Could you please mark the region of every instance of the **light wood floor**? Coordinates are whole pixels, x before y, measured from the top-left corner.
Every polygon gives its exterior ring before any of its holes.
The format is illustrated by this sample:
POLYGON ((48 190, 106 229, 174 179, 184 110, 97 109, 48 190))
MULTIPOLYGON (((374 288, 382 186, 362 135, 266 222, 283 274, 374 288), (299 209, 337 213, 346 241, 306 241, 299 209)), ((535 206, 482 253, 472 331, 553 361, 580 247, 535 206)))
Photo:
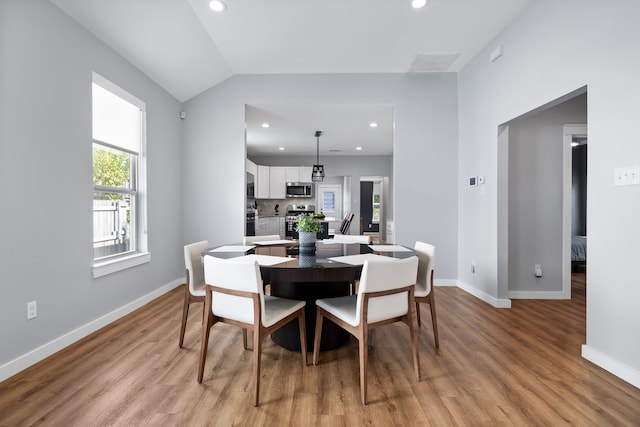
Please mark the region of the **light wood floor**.
POLYGON ((203 384, 196 381, 200 334, 200 309, 191 310, 184 349, 177 347, 183 291, 181 287, 55 355, 0 384, 0 426, 46 425, 51 426, 139 426, 272 425, 338 426, 493 425, 524 426, 529 425, 640 426, 640 391, 580 357, 581 346, 585 341, 585 287, 583 274, 574 280, 574 298, 570 301, 534 301, 514 300, 512 309, 495 309, 457 288, 436 288, 441 348, 435 351, 428 310, 421 311, 426 323, 419 336, 423 381, 417 382, 413 374, 408 332, 403 324, 378 328, 369 366, 369 406, 360 405, 357 348, 355 340, 340 349, 321 354, 320 366, 302 368, 298 355, 267 342, 263 356, 261 407, 252 407, 251 353, 242 349, 240 330, 227 325, 214 325, 203 384))

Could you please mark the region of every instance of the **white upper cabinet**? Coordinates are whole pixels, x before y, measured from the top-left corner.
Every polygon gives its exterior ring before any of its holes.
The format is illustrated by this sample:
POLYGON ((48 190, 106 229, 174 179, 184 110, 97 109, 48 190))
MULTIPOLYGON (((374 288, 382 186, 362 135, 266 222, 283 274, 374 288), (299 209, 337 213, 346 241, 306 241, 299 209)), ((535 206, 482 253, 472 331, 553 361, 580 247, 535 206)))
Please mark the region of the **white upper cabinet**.
POLYGON ((270 197, 270 167, 266 166, 257 165, 257 170, 255 192, 255 197, 259 199, 266 199, 270 197))
POLYGON ((300 182, 307 183, 312 182, 311 177, 312 167, 282 167, 257 165, 248 159, 246 161, 246 171, 255 175, 255 198, 260 199, 286 199, 286 182, 300 182))
POLYGON ((269 198, 274 199, 284 199, 286 196, 286 167, 270 167, 269 198))
POLYGON ((300 182, 299 167, 286 167, 285 170, 285 181, 288 182, 300 182))
POLYGON ((299 170, 299 182, 312 182, 312 167, 300 167, 299 170))
POLYGON ((255 163, 248 159, 246 159, 246 172, 250 173, 251 174, 255 177, 257 174, 257 166, 255 163))
POLYGON ((312 167, 286 167, 286 182, 311 182, 312 167))

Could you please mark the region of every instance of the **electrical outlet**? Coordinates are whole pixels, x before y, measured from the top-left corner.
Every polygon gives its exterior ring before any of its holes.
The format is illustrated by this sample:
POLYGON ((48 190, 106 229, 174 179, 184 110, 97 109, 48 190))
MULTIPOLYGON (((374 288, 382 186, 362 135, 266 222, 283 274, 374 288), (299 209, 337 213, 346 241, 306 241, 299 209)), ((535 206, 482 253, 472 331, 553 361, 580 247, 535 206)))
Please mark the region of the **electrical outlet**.
POLYGON ((33 318, 37 317, 37 303, 36 301, 32 301, 27 303, 27 320, 33 319, 33 318))
POLYGON ((534 268, 534 272, 535 276, 539 278, 542 277, 543 273, 542 272, 541 265, 539 264, 535 264, 534 268))

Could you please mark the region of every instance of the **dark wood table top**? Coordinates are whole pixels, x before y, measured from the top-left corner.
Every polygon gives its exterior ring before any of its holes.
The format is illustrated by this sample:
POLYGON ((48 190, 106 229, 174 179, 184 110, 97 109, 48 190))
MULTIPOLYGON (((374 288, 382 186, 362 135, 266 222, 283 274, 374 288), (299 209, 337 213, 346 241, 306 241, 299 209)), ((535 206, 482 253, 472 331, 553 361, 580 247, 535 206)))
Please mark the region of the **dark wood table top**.
POLYGON ((254 243, 245 245, 238 243, 211 248, 202 254, 228 259, 249 255, 264 255, 286 257, 291 260, 272 265, 260 263, 261 267, 265 267, 277 269, 292 268, 296 269, 303 268, 342 268, 352 264, 332 259, 333 258, 358 255, 373 254, 401 259, 416 255, 415 249, 398 245, 372 245, 356 243, 324 243, 320 239, 316 243, 316 254, 312 257, 298 255, 298 242, 294 239, 285 243, 271 244, 264 244, 254 243), (397 251, 373 250, 377 247, 404 248, 397 251), (240 248, 244 246, 254 246, 247 250, 231 250, 217 251, 224 248, 240 248))

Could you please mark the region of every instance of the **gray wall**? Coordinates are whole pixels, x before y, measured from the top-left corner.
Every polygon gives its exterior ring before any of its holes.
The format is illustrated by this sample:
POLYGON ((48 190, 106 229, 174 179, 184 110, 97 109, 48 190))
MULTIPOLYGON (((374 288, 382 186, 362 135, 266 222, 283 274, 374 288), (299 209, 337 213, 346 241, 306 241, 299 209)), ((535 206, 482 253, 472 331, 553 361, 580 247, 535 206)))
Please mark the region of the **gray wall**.
POLYGON ((509 122, 509 192, 508 196, 509 210, 509 290, 537 292, 562 291, 562 265, 563 219, 562 204, 563 182, 563 126, 567 124, 585 124, 587 119, 587 95, 583 94, 541 112, 521 117, 509 122), (543 277, 537 278, 534 274, 534 264, 540 264, 543 270, 543 277))
POLYGON ((180 231, 180 136, 179 103, 139 71, 45 0, 10 0, 0 2, 0 186, 2 219, 0 226, 0 366, 118 309, 184 276, 180 231), (97 279, 92 279, 92 194, 91 93, 92 70, 146 102, 148 143, 148 221, 151 262, 128 270, 97 279), (32 320, 26 321, 26 303, 37 299, 39 316, 32 320))
MULTIPOLYGON (((245 104, 286 103, 360 104, 364 103, 393 104, 395 113, 393 172, 394 217, 397 243, 413 246, 416 240, 432 242, 438 249, 436 279, 455 279, 457 267, 457 96, 455 75, 434 73, 422 75, 390 74, 308 75, 249 75, 235 76, 185 103, 186 114, 183 153, 185 219, 183 223, 185 240, 193 241, 205 238, 216 244, 238 241, 244 230, 244 164, 246 153, 244 141, 244 120, 245 104)), ((338 164, 326 161, 327 175, 344 174, 337 171, 338 164)), ((349 169, 348 161, 340 171, 349 169)), ((351 186, 360 184, 354 179, 351 186)))
POLYGON ((638 334, 640 290, 637 267, 640 207, 640 186, 614 187, 613 179, 615 167, 640 164, 640 146, 635 135, 640 110, 639 97, 640 56, 632 53, 640 51, 640 27, 636 24, 640 11, 640 2, 628 0, 602 2, 575 0, 535 0, 507 28, 496 36, 458 75, 459 107, 459 175, 461 179, 475 172, 486 175, 486 193, 482 194, 459 187, 459 281, 478 293, 501 300, 508 296, 506 284, 498 286, 498 137, 499 125, 584 86, 588 86, 588 126, 589 130, 587 224, 589 235, 586 342, 582 355, 640 386, 640 338, 638 334), (496 62, 490 62, 489 53, 499 45, 503 45, 504 55, 496 62), (473 275, 468 267, 472 259, 478 259, 478 268, 473 275))

